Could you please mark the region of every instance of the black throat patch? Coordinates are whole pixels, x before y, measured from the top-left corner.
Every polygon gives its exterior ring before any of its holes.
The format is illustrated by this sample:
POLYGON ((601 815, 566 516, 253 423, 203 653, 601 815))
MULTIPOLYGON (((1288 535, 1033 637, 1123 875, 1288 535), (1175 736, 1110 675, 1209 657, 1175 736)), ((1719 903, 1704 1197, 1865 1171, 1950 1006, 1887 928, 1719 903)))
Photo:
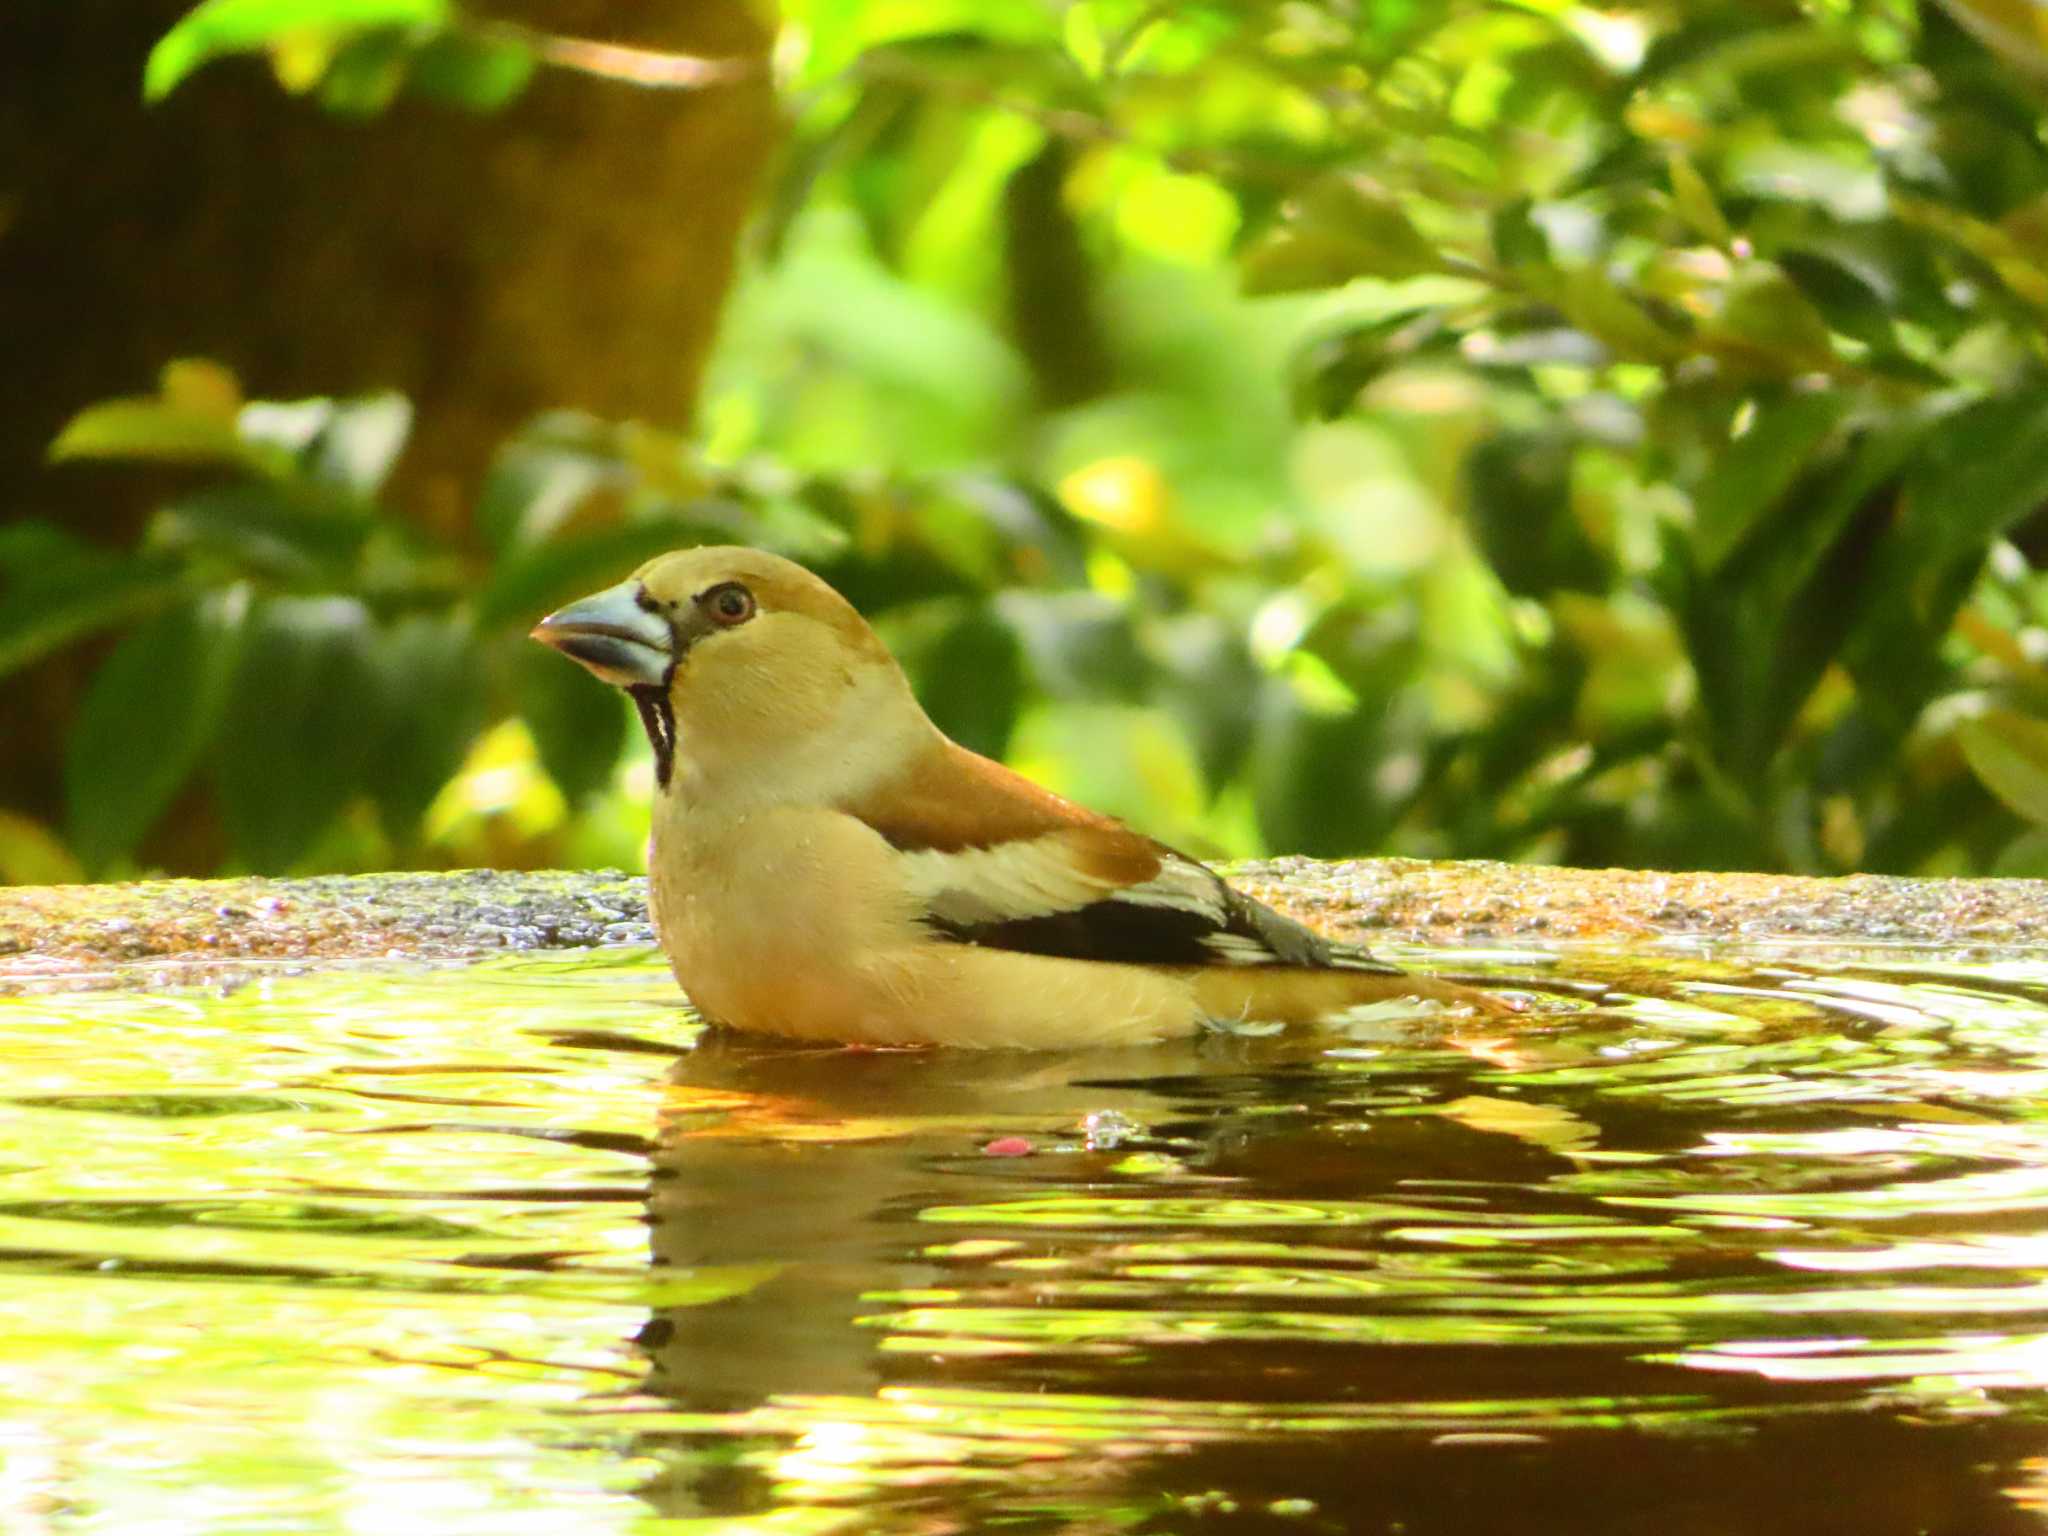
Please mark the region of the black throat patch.
POLYGON ((676 740, 676 727, 673 709, 668 697, 668 677, 660 684, 639 684, 627 690, 638 712, 654 753, 657 785, 664 790, 668 787, 673 771, 676 740))

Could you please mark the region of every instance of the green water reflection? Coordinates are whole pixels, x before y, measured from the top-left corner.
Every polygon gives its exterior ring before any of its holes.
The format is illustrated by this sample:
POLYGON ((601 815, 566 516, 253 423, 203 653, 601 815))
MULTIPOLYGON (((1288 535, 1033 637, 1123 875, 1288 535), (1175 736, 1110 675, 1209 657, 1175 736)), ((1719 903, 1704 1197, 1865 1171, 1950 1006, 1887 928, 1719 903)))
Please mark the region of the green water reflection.
POLYGON ((2048 961, 1766 945, 1707 953, 1460 956, 1533 981, 1569 979, 1516 1038, 1383 1023, 1361 1038, 1214 1039, 1151 1049, 1036 1057, 787 1049, 704 1036, 644 951, 520 958, 457 969, 328 968, 0 997, 0 1531, 340 1533, 1307 1530, 1994 1533, 2048 1522, 2048 961))

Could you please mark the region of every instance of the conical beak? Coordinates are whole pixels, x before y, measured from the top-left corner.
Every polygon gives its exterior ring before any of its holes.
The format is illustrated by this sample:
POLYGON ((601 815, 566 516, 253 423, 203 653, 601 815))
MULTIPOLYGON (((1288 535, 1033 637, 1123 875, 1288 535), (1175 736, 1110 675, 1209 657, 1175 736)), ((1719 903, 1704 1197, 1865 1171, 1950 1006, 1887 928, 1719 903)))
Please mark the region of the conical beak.
POLYGON ((640 605, 641 589, 637 581, 630 580, 573 603, 545 617, 531 632, 531 637, 562 652, 606 682, 622 688, 663 684, 675 661, 673 636, 668 622, 640 605))

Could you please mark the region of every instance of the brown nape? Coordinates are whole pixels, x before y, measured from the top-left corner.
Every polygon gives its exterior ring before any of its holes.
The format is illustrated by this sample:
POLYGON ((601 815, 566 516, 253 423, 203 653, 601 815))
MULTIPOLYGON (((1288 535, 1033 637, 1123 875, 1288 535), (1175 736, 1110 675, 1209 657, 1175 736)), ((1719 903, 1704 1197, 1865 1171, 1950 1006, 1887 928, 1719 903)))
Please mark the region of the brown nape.
POLYGON ((801 567, 793 567, 764 575, 752 587, 763 609, 801 614, 827 625, 854 654, 895 666, 894 659, 863 616, 833 588, 801 567))
POLYGON ((940 737, 901 774, 837 808, 867 824, 899 851, 952 853, 1060 833, 1077 833, 1087 838, 1085 871, 1116 884, 1141 883, 1157 874, 1161 863, 1150 843, 1112 819, 1080 808, 1014 772, 940 737))

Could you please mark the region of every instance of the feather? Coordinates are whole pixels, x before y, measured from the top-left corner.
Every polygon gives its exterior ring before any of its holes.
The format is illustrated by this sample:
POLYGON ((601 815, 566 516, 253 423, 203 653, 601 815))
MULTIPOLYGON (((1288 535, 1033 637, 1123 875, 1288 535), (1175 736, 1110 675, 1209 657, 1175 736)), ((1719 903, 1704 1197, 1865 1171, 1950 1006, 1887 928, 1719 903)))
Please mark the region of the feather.
POLYGON ((1208 867, 1109 818, 1073 806, 993 762, 950 744, 844 810, 878 833, 899 853, 906 886, 923 921, 935 932, 959 943, 1053 957, 1167 966, 1267 966, 1390 970, 1358 949, 1339 950, 1315 932, 1231 888, 1208 867))

